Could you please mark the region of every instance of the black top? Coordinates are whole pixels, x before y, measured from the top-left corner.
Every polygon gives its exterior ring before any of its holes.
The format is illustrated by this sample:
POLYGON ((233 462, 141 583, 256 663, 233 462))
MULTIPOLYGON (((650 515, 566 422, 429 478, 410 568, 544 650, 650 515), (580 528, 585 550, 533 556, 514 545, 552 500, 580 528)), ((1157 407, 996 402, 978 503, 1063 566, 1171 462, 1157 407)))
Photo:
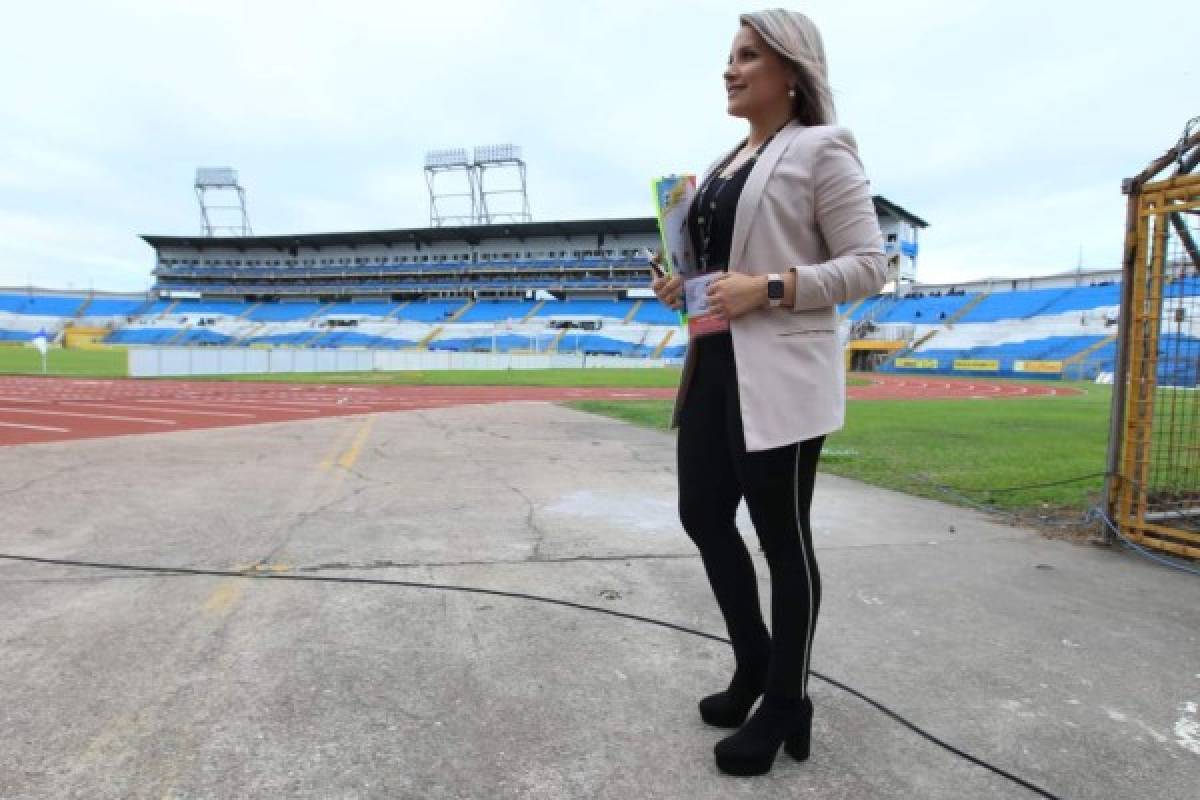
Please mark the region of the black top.
POLYGON ((724 271, 728 269, 737 204, 748 177, 758 159, 778 133, 785 127, 787 122, 767 138, 747 160, 733 174, 723 179, 720 174, 736 156, 737 151, 719 165, 711 174, 707 182, 701 186, 687 218, 689 232, 700 272, 724 271))
POLYGON ((725 271, 728 267, 738 200, 756 159, 750 158, 731 175, 725 179, 718 174, 724 167, 717 168, 710 180, 702 187, 688 213, 688 226, 700 272, 725 271))

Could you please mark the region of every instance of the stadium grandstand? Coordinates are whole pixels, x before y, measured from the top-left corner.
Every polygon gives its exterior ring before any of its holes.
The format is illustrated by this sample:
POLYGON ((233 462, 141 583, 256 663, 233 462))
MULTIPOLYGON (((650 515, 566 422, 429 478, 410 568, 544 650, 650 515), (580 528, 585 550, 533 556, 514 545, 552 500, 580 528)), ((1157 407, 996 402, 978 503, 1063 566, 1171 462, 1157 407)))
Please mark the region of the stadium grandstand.
MULTIPOLYGON (((656 302, 648 288, 651 270, 641 251, 658 246, 657 220, 646 218, 442 226, 414 229, 276 236, 142 236, 155 251, 154 284, 146 296, 129 297, 9 290, 0 301, 0 338, 26 342, 42 331, 52 338, 68 333, 108 345, 342 348, 476 352, 575 353, 670 360, 681 357, 687 341, 676 315, 656 302)), ((925 223, 881 196, 875 201, 897 276, 915 273, 917 227, 925 223)))
MULTIPOLYGON (((687 341, 676 315, 657 303, 647 288, 651 273, 641 250, 659 246, 656 220, 648 217, 273 236, 142 236, 155 251, 154 284, 144 296, 20 289, 0 290, 0 342, 26 342, 43 332, 50 340, 124 346, 355 348, 490 353, 576 353, 673 360, 682 357, 687 341)), ((1056 275, 932 285, 916 283, 917 233, 927 223, 884 198, 875 197, 893 279, 881 295, 839 307, 848 368, 899 373, 1098 379, 1113 371, 1121 292, 1120 271, 1076 271, 1056 275)), ((1200 383, 1200 325, 1173 308, 1200 294, 1200 279, 1180 262, 1166 288, 1160 377, 1176 386, 1200 383)))

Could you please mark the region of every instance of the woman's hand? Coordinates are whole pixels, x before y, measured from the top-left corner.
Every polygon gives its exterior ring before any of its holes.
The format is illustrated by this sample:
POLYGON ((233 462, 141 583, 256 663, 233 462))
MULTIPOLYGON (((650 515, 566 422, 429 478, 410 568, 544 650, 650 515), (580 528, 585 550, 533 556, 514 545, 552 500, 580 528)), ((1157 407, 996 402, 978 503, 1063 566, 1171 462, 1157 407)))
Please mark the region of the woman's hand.
POLYGON ((655 276, 651 284, 651 288, 660 302, 675 310, 680 310, 682 303, 683 281, 678 275, 667 276, 661 269, 661 253, 654 253, 651 257, 652 266, 655 276))
POLYGON ((707 288, 707 297, 710 310, 726 319, 731 320, 742 316, 749 312, 763 307, 767 299, 767 278, 763 276, 752 276, 736 272, 725 272, 714 278, 707 288))

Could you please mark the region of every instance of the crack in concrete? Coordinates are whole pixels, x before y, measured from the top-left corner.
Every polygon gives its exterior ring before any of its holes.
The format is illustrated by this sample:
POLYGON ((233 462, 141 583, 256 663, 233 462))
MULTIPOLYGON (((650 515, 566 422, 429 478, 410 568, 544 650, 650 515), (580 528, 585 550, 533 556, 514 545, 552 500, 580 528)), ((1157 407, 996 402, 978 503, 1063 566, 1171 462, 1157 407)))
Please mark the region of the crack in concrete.
POLYGON ((50 472, 29 478, 15 487, 5 488, 0 488, 0 496, 15 494, 39 483, 50 482, 69 473, 91 468, 100 463, 100 459, 88 459, 81 462, 68 464, 57 468, 50 472))
POLYGON ((530 560, 535 561, 541 560, 541 548, 548 534, 536 521, 536 506, 531 498, 517 486, 506 483, 507 488, 517 494, 526 503, 527 509, 525 521, 526 528, 536 536, 530 560))
MULTIPOLYGON (((256 561, 251 567, 262 566, 272 563, 277 555, 290 541, 294 533, 303 525, 313 518, 318 517, 341 503, 354 498, 371 488, 369 485, 354 489, 349 495, 339 493, 335 496, 312 509, 297 512, 278 534, 277 542, 266 555, 256 561)), ((361 474, 351 469, 345 471, 357 475, 361 474)), ((338 485, 335 489, 342 488, 338 485)))
POLYGON ((699 554, 689 554, 668 553, 666 554, 621 554, 606 556, 573 556, 512 559, 471 560, 432 562, 425 561, 407 562, 379 559, 368 562, 331 562, 293 568, 293 572, 316 572, 330 570, 367 570, 397 568, 435 568, 469 566, 544 564, 587 562, 601 562, 684 559, 699 559, 699 554))
MULTIPOLYGON (((495 481, 520 497, 526 506, 525 527, 535 537, 531 555, 526 561, 542 561, 541 549, 548 535, 548 531, 539 525, 536 518, 537 507, 532 498, 519 487, 507 480, 492 465, 488 465, 477 456, 478 448, 467 447, 460 456, 461 460, 472 464, 483 473, 492 476, 495 481)), ((431 420, 427 414, 422 414, 422 420, 437 430, 442 432, 447 441, 458 439, 464 433, 471 433, 498 438, 505 441, 511 441, 512 437, 502 435, 477 424, 464 429, 457 429, 431 420)))

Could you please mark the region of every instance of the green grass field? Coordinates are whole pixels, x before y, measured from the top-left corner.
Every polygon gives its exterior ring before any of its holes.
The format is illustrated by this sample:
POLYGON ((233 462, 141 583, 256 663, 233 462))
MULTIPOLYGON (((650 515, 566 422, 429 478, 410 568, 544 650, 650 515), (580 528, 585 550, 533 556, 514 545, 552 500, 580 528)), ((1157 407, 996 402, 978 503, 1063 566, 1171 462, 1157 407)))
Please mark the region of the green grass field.
MULTIPOLYGON (((47 354, 46 373, 50 375, 81 377, 124 377, 128 375, 127 352, 121 348, 94 350, 64 349, 55 347, 49 349, 47 354)), ((34 348, 26 346, 0 346, 0 374, 42 374, 42 357, 34 348)))
MULTIPOLYGON (((650 369, 644 368, 489 370, 452 370, 385 372, 359 372, 280 374, 253 374, 188 378, 198 380, 224 380, 258 382, 398 385, 511 386, 642 388, 673 388, 678 385, 681 369, 672 367, 650 369)), ((847 380, 849 385, 865 385, 869 381, 852 377, 847 380)))
MULTIPOLYGON (((846 427, 829 438, 822 457, 821 470, 882 486, 958 504, 980 503, 1020 512, 1040 512, 1051 516, 1081 511, 1097 500, 1103 483, 1100 476, 1064 485, 1016 491, 988 491, 1039 483, 1048 483, 1104 471, 1111 387, 1083 383, 1084 395, 994 400, 849 401, 846 427)), ((587 369, 333 373, 223 376, 206 379, 219 380, 397 385, 585 386, 623 388, 670 388, 678 384, 679 368, 659 369, 587 369)), ((119 377, 128 374, 125 350, 54 350, 49 351, 47 374, 83 377, 119 377)), ((635 400, 627 401, 575 401, 573 407, 665 431, 671 404, 668 400, 635 400)), ((41 374, 41 356, 30 347, 0 347, 0 374, 41 374)), ((864 377, 850 376, 851 386, 869 383, 864 377)))
MULTIPOLYGON (((1043 512, 1050 517, 1083 510, 1098 499, 1104 479, 1098 476, 1065 485, 1015 491, 988 491, 1051 482, 1104 472, 1111 387, 1074 383, 1085 390, 1084 395, 991 400, 849 401, 845 428, 827 439, 820 466, 823 471, 918 495, 960 504, 979 503, 1014 511, 1043 512)), ((666 401, 587 401, 571 402, 574 407, 658 429, 666 429, 671 405, 666 401)))

